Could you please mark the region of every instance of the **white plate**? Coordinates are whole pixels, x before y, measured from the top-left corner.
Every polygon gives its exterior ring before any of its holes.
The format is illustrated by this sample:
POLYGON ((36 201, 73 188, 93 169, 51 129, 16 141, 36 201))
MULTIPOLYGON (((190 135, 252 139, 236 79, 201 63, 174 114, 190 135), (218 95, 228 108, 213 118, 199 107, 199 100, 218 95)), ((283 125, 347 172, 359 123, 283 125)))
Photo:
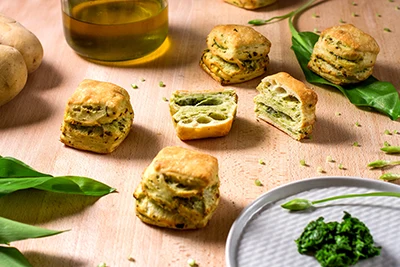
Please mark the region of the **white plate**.
POLYGON ((325 222, 334 221, 341 221, 345 211, 364 222, 370 230, 374 238, 375 244, 382 247, 381 255, 360 262, 355 266, 372 267, 400 267, 400 198, 390 197, 375 197, 343 199, 319 204, 315 210, 304 212, 289 212, 279 206, 292 198, 305 198, 311 200, 315 200, 342 194, 361 193, 376 191, 385 191, 400 192, 400 187, 394 184, 365 178, 341 177, 325 177, 323 178, 311 178, 292 183, 279 187, 264 194, 243 210, 238 218, 231 227, 226 244, 226 262, 228 267, 258 267, 262 266, 275 267, 313 267, 320 266, 314 257, 299 254, 294 240, 298 238, 307 224, 321 216, 325 217, 325 222))

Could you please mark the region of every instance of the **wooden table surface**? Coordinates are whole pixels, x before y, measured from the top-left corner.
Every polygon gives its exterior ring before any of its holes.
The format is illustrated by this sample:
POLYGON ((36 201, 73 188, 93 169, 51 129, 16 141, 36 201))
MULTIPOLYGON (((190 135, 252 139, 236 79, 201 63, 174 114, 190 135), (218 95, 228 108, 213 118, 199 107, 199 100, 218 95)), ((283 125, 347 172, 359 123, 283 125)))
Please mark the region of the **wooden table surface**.
MULTIPOLYGON (((272 6, 251 11, 232 6, 220 0, 169 0, 169 38, 164 50, 142 62, 132 62, 123 66, 109 66, 92 63, 75 54, 65 41, 62 28, 60 2, 56 0, 16 0, 0 2, 0 12, 15 19, 37 35, 44 47, 45 55, 41 67, 31 74, 23 91, 13 100, 0 108, 0 154, 20 159, 39 171, 56 175, 78 175, 91 177, 117 188, 118 192, 100 198, 66 195, 31 190, 19 191, 0 199, 0 216, 46 228, 71 231, 55 236, 11 243, 25 254, 34 267, 96 266, 103 261, 110 267, 139 266, 187 266, 187 260, 192 257, 201 266, 225 266, 225 244, 231 225, 245 207, 262 194, 278 186, 297 180, 323 176, 355 176, 377 180, 383 171, 367 169, 367 162, 379 159, 393 159, 397 157, 384 155, 380 150, 385 141, 400 146, 400 134, 385 135, 384 130, 400 131, 398 123, 380 114, 358 109, 336 90, 309 85, 318 93, 317 120, 312 138, 299 142, 267 124, 255 119, 253 99, 257 93, 255 89, 262 77, 244 83, 225 87, 235 89, 239 97, 237 118, 229 135, 221 138, 182 142, 176 136, 164 97, 168 98, 174 90, 214 89, 222 87, 199 68, 198 62, 205 46, 205 38, 216 24, 246 24, 250 19, 270 17, 287 13, 307 1, 279 1, 272 6), (178 231, 149 226, 143 223, 135 216, 133 192, 141 179, 141 174, 161 148, 173 145, 185 147, 211 154, 219 159, 221 202, 208 226, 203 229, 191 231, 178 231), (134 125, 128 137, 114 153, 107 155, 99 155, 65 147, 59 140, 61 123, 66 102, 81 81, 86 78, 112 82, 129 90, 135 113, 134 125), (327 164, 326 156, 331 156, 336 162, 327 164), (264 186, 255 186, 255 179, 260 180, 264 186), (131 83, 138 84, 138 89, 131 89, 131 83), (318 167, 323 167, 325 173, 317 172, 318 167), (159 81, 163 81, 167 86, 159 87, 159 81), (302 158, 308 166, 299 165, 302 158), (357 141, 360 147, 352 146, 357 141), (259 164, 261 158, 266 165, 259 164), (339 169, 340 162, 345 169, 339 169)), ((356 6, 349 0, 333 0, 322 2, 303 13, 295 23, 300 31, 320 30, 338 24, 340 19, 353 24, 373 36, 381 47, 373 76, 392 83, 400 89, 399 71, 400 59, 397 53, 400 43, 399 7, 400 2, 356 0, 356 6), (385 32, 383 28, 390 28, 391 32, 385 32)), ((287 20, 255 28, 272 42, 268 75, 284 71, 303 81, 304 77, 291 49, 291 37, 287 20)))

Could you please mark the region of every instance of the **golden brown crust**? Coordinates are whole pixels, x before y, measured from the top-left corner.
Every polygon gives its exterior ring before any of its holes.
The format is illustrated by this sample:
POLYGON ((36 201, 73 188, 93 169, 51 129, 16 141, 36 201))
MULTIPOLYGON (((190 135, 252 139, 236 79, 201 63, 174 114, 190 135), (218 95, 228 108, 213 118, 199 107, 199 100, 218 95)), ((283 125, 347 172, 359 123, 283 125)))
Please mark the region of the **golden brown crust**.
POLYGON ((282 72, 265 77, 256 89, 261 93, 254 98, 255 105, 255 112, 258 117, 286 133, 295 139, 300 140, 306 137, 312 133, 315 120, 315 110, 318 97, 314 91, 308 88, 305 84, 286 73, 282 72))
POLYGON ((267 6, 268 5, 275 3, 277 0, 223 0, 226 2, 242 8, 249 9, 255 9, 267 6))
POLYGON ((326 79, 336 84, 346 84, 357 83, 366 79, 372 74, 377 55, 379 52, 379 47, 375 40, 369 35, 363 32, 351 24, 347 24, 329 28, 323 31, 314 47, 308 66, 309 69, 326 79))
POLYGON ((129 96, 126 90, 114 84, 92 80, 84 80, 78 87, 69 100, 66 107, 62 124, 60 141, 66 145, 77 149, 90 151, 98 153, 110 153, 116 149, 128 135, 131 128, 134 115, 129 96))
POLYGON ((226 136, 229 133, 236 115, 237 107, 237 93, 233 90, 228 89, 224 90, 216 90, 190 91, 178 90, 173 93, 170 99, 170 111, 175 129, 178 137, 182 140, 191 140, 205 138, 226 136))
POLYGON ((204 227, 211 218, 219 202, 219 191, 218 162, 216 158, 210 155, 192 150, 179 147, 166 147, 160 151, 143 173, 141 182, 136 189, 134 195, 136 202, 136 213, 139 218, 146 223, 168 228, 181 229, 194 229, 204 227))
POLYGON ((271 42, 264 36, 251 27, 240 25, 228 24, 230 25, 218 25, 213 28, 207 37, 207 44, 208 48, 212 54, 220 57, 227 62, 235 63, 241 66, 243 60, 256 60, 267 56, 270 50, 271 42))

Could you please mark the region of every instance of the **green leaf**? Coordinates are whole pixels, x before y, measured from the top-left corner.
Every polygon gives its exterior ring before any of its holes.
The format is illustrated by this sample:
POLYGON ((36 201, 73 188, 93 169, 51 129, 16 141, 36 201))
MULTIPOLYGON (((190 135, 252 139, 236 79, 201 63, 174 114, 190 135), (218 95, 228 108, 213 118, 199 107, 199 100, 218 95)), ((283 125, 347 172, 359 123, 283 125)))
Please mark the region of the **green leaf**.
POLYGON ((0 246, 0 266, 19 267, 33 267, 23 255, 19 250, 13 247, 8 247, 0 246))
POLYGON ((393 120, 397 120, 400 115, 400 101, 398 93, 395 87, 391 83, 379 81, 375 77, 371 76, 365 81, 355 84, 344 86, 337 85, 321 77, 308 69, 307 65, 311 57, 313 48, 319 37, 317 34, 310 32, 297 32, 293 25, 293 15, 289 20, 289 25, 292 35, 292 48, 307 80, 309 82, 314 84, 327 85, 334 87, 344 94, 349 100, 353 104, 359 107, 363 107, 372 108, 388 116, 393 120))
POLYGON ((9 244, 10 242, 27 239, 45 237, 54 235, 59 234, 66 231, 59 231, 51 230, 30 225, 14 221, 6 218, 0 217, 0 244, 9 244))
POLYGON ((8 157, 0 157, 0 197, 16 191, 30 188, 60 193, 85 195, 92 196, 103 196, 117 190, 105 184, 90 178, 78 176, 60 176, 54 177, 48 174, 38 172, 24 163, 14 158, 8 157))

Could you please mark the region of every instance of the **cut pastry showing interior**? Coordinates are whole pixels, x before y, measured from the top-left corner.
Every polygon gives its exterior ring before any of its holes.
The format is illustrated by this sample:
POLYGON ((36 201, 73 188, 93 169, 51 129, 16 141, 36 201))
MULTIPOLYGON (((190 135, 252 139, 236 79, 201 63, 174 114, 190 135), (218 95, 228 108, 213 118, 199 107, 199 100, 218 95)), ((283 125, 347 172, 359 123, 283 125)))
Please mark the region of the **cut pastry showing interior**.
POLYGON ((223 0, 226 2, 237 6, 242 8, 249 9, 255 9, 267 6, 268 5, 270 5, 276 2, 278 0, 223 0))
POLYGON ((207 154, 179 147, 167 147, 162 149, 143 173, 141 182, 135 191, 134 196, 136 200, 136 214, 143 222, 154 225, 176 229, 194 229, 201 228, 207 225, 218 205, 220 197, 219 192, 218 162, 216 158, 207 154))
POLYGON ((313 128, 316 117, 315 112, 317 100, 317 95, 313 90, 308 88, 305 84, 286 73, 281 72, 279 73, 265 77, 257 87, 259 93, 254 99, 256 116, 286 133, 295 139, 300 140, 312 133, 313 128))
POLYGON ((219 137, 227 135, 231 129, 234 120, 236 115, 237 107, 237 95, 235 91, 230 89, 224 89, 226 90, 212 91, 186 91, 182 90, 173 92, 169 102, 171 116, 178 137, 182 140, 188 140, 212 137, 219 137))

